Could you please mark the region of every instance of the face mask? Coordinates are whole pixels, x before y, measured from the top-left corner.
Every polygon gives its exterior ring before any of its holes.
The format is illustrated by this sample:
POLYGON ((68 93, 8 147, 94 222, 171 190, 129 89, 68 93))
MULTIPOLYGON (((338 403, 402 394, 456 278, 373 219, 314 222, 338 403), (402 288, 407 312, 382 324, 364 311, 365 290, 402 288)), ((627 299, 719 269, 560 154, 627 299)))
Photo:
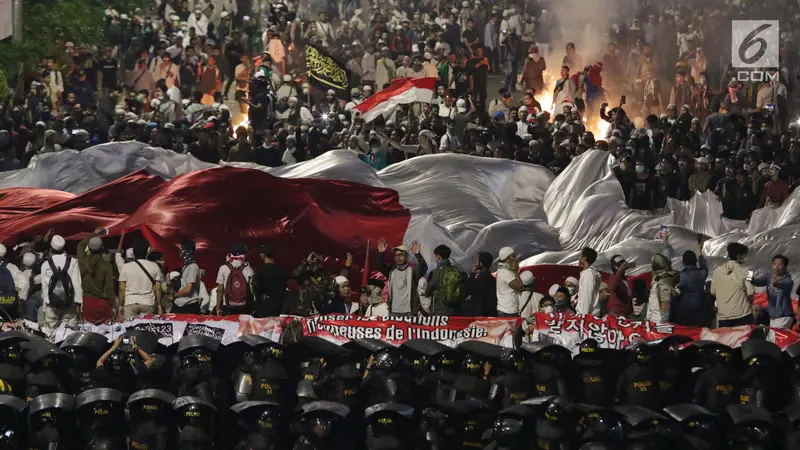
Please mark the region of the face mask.
POLYGON ((567 288, 570 294, 570 295, 574 295, 576 288, 574 287, 569 287, 567 288))
POLYGON ((706 84, 706 78, 700 78, 699 80, 700 84, 704 84, 702 85, 706 84))
POLYGON ((554 306, 550 305, 548 306, 546 306, 543 311, 546 314, 552 314, 556 311, 555 310, 554 306))
POLYGON ((637 173, 644 173, 645 171, 645 167, 643 166, 636 166, 636 169, 635 169, 637 173))

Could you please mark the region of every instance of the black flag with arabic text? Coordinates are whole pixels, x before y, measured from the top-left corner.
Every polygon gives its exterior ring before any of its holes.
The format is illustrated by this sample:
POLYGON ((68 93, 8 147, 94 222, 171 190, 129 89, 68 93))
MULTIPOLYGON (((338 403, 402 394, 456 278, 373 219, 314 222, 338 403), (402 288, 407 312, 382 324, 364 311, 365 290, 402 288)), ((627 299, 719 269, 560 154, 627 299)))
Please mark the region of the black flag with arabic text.
POLYGON ((349 96, 349 87, 351 75, 350 71, 345 66, 330 55, 327 50, 313 44, 306 44, 305 51, 307 68, 310 82, 324 91, 331 89, 337 91, 337 97, 349 96))

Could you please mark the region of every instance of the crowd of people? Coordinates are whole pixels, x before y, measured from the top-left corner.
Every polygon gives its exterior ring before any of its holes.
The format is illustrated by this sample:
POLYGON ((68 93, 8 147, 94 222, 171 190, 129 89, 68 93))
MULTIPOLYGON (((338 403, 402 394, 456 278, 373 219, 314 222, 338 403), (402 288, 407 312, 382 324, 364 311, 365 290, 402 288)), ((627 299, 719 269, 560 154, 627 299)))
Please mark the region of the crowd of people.
POLYGON ((778 346, 754 335, 735 350, 721 343, 674 336, 661 341, 636 343, 626 350, 603 349, 594 338, 581 341, 577 355, 559 345, 541 342, 507 348, 479 341, 466 341, 454 348, 428 339, 412 339, 397 347, 376 339, 359 339, 340 346, 318 337, 301 337, 281 345, 259 335, 245 335, 225 346, 207 335, 188 335, 166 348, 157 334, 130 328, 111 342, 104 335, 83 331, 73 332, 57 345, 25 330, 0 333, 0 444, 7 448, 202 449, 263 450, 420 450, 480 448, 486 450, 610 448, 681 449, 795 449, 798 443, 798 343, 782 352, 778 346))
POLYGON ((0 114, 2 170, 26 167, 34 156, 69 149, 82 150, 99 143, 133 140, 191 155, 210 163, 222 161, 253 162, 272 167, 308 160, 336 147, 353 150, 375 169, 418 155, 447 152, 511 159, 540 164, 560 174, 574 157, 591 148, 610 152, 629 207, 647 210, 665 207, 667 197, 682 200, 710 190, 722 200, 726 217, 746 220, 755 208, 781 205, 796 184, 800 147, 791 112, 800 16, 797 5, 776 1, 774 6, 725 2, 681 6, 663 2, 622 0, 616 11, 594 11, 604 27, 587 36, 570 20, 569 6, 543 1, 482 5, 480 1, 447 4, 393 2, 384 10, 379 3, 323 5, 312 14, 307 4, 284 1, 197 2, 163 1, 155 11, 106 11, 106 41, 98 45, 59 44, 59 52, 25 73, 22 84, 30 90, 18 90, 0 114), (729 61, 731 43, 726 34, 703 31, 729 28, 730 19, 780 19, 780 63, 767 68, 770 81, 741 81, 729 61), (388 116, 365 123, 354 107, 398 78, 438 78, 433 102, 403 105, 388 116), (321 88, 308 75, 304 47, 313 43, 348 68, 350 92, 321 88), (492 79, 503 85, 495 99, 488 89, 492 79))

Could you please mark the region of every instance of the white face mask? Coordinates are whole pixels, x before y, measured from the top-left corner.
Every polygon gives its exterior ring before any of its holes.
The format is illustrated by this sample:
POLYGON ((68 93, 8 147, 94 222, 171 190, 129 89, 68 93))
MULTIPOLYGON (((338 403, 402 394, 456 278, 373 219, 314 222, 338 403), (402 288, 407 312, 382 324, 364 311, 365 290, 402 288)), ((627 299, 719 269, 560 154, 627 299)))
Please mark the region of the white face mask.
POLYGON ((570 294, 570 295, 574 295, 574 294, 576 290, 576 288, 571 286, 567 288, 570 294))
POLYGON ((550 305, 552 306, 546 306, 544 309, 544 313, 547 314, 553 314, 555 310, 554 306, 550 305))

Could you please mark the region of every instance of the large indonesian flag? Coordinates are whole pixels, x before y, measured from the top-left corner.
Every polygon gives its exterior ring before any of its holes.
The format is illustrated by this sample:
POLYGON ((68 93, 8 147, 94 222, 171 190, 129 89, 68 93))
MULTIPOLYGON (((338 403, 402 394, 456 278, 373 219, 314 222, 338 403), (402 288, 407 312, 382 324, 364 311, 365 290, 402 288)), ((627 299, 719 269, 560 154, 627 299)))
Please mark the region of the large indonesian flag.
POLYGON ((383 90, 366 99, 366 100, 354 108, 360 113, 365 122, 369 122, 375 119, 382 114, 389 113, 399 105, 420 102, 431 103, 437 78, 429 77, 427 78, 410 79, 404 78, 394 80, 389 88, 383 90))

